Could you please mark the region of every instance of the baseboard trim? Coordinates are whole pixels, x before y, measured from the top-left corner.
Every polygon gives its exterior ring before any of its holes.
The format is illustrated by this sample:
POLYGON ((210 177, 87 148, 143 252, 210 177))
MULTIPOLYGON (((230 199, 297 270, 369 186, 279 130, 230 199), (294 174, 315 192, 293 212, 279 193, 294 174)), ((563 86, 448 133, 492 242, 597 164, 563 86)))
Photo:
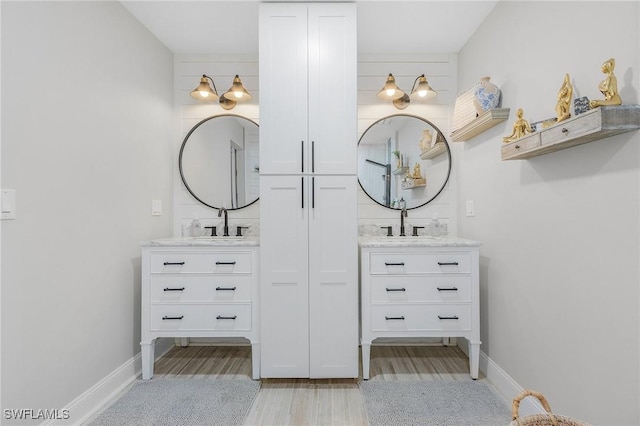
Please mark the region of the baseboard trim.
MULTIPOLYGON (((81 425, 109 403, 140 376, 142 367, 140 353, 138 353, 72 401, 65 408, 69 410, 70 418, 65 420, 61 419, 54 419, 43 422, 40 426, 44 426, 81 425)), ((155 346, 156 360, 168 352, 174 345, 173 339, 158 339, 155 346)))
MULTIPOLYGON (((525 389, 519 384, 496 363, 482 351, 480 351, 479 363, 480 369, 485 375, 487 379, 502 399, 510 406, 514 397, 525 389)), ((545 411, 539 401, 533 398, 526 398, 520 402, 519 413, 520 417, 536 414, 544 414, 545 411)))

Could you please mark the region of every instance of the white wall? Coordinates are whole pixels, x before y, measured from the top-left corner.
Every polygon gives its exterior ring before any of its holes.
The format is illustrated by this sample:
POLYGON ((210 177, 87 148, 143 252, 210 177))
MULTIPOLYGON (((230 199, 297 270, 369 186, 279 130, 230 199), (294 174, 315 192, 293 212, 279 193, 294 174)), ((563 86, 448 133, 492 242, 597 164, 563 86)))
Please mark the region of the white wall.
POLYGON ((16 189, 17 220, 2 221, 2 408, 60 409, 140 352, 140 241, 171 235, 172 161, 173 149, 172 54, 117 2, 2 2, 2 187, 16 189), (165 215, 151 217, 151 199, 163 200, 165 215))
POLYGON ((616 57, 618 84, 624 104, 637 104, 640 84, 639 2, 500 2, 458 56, 459 87, 468 87, 487 74, 502 90, 502 106, 511 108, 510 119, 464 144, 459 172, 459 234, 481 241, 481 296, 482 350, 523 387, 540 390, 548 399, 554 411, 600 425, 640 425, 639 404, 639 222, 640 132, 635 131, 527 160, 500 162, 501 138, 510 134, 516 108, 523 108, 525 117, 531 122, 553 117, 556 97, 565 73, 571 74, 575 97, 603 98, 596 88, 604 76, 600 71, 601 64, 610 57, 616 57), (463 207, 466 200, 475 200, 475 217, 465 217, 463 207))

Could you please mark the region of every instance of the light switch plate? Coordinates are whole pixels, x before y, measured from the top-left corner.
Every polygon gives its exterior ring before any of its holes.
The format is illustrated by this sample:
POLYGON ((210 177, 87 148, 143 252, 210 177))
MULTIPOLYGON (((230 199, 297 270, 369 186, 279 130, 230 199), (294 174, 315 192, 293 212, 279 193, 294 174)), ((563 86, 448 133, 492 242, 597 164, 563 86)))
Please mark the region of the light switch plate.
POLYGON ((467 200, 466 203, 466 215, 467 217, 471 217, 475 216, 475 212, 474 201, 472 200, 467 200))
POLYGON ((162 200, 152 200, 152 213, 150 213, 154 216, 158 216, 162 215, 162 200))
POLYGON ((4 220, 7 219, 15 219, 16 215, 15 194, 15 190, 11 189, 2 189, 0 193, 1 197, 0 198, 0 219, 4 220))

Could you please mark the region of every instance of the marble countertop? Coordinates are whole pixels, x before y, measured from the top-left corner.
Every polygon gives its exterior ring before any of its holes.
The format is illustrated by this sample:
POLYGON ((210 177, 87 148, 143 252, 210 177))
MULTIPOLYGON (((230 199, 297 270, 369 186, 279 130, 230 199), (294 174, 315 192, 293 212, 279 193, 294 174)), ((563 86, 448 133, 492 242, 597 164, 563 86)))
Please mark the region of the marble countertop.
POLYGON ((422 236, 416 237, 408 236, 402 237, 396 236, 392 237, 380 236, 359 236, 359 246, 362 248, 376 248, 399 247, 476 247, 481 246, 480 242, 472 240, 455 237, 438 237, 422 236))
POLYGON ((254 236, 249 236, 245 237, 183 237, 167 238, 148 241, 142 243, 142 247, 173 247, 196 246, 214 247, 223 246, 242 247, 259 246, 259 238, 254 236))

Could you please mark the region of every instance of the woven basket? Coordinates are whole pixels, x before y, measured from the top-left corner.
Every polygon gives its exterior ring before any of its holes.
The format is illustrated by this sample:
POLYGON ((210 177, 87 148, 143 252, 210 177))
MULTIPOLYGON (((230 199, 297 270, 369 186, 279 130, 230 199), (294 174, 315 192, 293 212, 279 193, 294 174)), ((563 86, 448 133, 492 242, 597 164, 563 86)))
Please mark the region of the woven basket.
POLYGON ((564 416, 553 414, 549 405, 546 399, 541 393, 531 390, 525 390, 515 397, 512 403, 512 416, 513 420, 508 426, 592 426, 590 424, 564 416), (521 400, 529 396, 536 397, 541 403, 547 414, 537 414, 521 418, 518 413, 521 400))

